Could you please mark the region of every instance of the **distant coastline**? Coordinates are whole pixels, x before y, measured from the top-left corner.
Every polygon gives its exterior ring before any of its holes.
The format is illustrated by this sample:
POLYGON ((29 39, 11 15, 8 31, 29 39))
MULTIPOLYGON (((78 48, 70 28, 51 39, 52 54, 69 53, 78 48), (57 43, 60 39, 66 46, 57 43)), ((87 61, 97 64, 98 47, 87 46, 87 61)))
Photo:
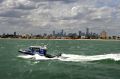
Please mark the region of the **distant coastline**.
POLYGON ((0 38, 1 41, 1 39, 4 40, 84 40, 88 41, 86 40, 91 41, 89 40, 94 41, 92 40, 99 41, 120 41, 120 40, 114 39, 27 39, 15 38, 0 38))

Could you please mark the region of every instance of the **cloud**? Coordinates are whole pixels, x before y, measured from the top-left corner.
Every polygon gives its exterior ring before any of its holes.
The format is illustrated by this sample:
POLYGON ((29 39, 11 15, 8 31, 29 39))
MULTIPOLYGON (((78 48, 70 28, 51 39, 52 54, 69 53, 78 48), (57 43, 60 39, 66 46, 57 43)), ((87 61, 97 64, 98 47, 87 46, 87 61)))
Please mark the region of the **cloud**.
MULTIPOLYGON (((108 29, 112 30, 113 28, 120 29, 119 27, 120 13, 120 6, 119 0, 116 0, 116 2, 113 0, 103 0, 105 1, 99 0, 58 0, 0 0, 0 30, 4 29, 4 33, 5 32, 8 32, 7 28, 11 29, 8 31, 12 32, 14 30, 21 32, 21 33, 28 32, 34 33, 51 32, 56 29, 57 30, 65 29, 67 31, 74 31, 83 30, 87 27, 88 27, 97 32, 101 31, 97 29, 108 29), (18 29, 20 30, 17 30, 18 29)), ((116 30, 114 30, 112 31, 116 32, 116 30)), ((2 34, 3 32, 1 31, 0 31, 2 34)))
POLYGON ((29 14, 28 12, 19 10, 9 9, 7 9, 3 11, 0 11, 0 17, 8 17, 15 18, 13 17, 17 18, 20 18, 21 16, 29 14))
POLYGON ((27 0, 6 0, 1 3, 2 8, 6 9, 7 8, 21 9, 28 9, 28 10, 30 9, 34 9, 36 7, 33 1, 27 0))

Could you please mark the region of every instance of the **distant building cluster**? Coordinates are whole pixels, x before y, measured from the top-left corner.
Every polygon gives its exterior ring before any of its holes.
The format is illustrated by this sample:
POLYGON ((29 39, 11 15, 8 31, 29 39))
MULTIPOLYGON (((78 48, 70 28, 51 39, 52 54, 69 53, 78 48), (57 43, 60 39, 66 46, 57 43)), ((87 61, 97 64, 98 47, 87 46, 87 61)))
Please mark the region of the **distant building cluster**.
POLYGON ((0 38, 12 38, 27 39, 111 39, 120 40, 120 35, 116 36, 109 36, 107 32, 105 30, 100 33, 101 34, 94 33, 89 31, 89 28, 86 28, 86 32, 78 31, 78 33, 69 33, 67 34, 63 29, 59 32, 56 32, 55 30, 51 33, 53 34, 45 34, 47 33, 34 35, 32 34, 24 34, 20 35, 15 32, 12 34, 8 34, 2 33, 4 34, 0 35, 0 38))

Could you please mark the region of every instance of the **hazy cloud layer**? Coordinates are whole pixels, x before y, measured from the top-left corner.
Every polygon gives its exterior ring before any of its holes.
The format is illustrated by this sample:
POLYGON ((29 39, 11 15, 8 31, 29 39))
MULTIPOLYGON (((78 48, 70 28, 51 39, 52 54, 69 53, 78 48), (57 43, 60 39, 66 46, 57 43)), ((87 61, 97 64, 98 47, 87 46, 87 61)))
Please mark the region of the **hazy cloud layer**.
POLYGON ((73 31, 71 32, 76 32, 79 30, 85 30, 86 27, 90 28, 92 32, 98 32, 98 33, 102 30, 106 30, 111 34, 118 34, 120 33, 119 29, 120 31, 120 0, 0 0, 0 33, 6 33, 4 32, 11 33, 15 31, 16 31, 20 33, 37 33, 52 32, 52 30, 59 30, 64 29, 68 32, 73 31))

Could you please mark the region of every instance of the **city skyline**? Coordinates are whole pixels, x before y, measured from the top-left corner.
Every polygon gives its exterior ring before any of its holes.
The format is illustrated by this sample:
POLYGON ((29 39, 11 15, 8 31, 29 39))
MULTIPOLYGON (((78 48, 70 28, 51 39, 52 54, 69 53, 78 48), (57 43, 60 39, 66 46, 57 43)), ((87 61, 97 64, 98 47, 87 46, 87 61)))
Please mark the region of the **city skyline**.
POLYGON ((117 35, 112 36, 108 35, 108 34, 104 29, 99 35, 98 33, 90 32, 90 29, 88 28, 87 27, 85 32, 81 31, 76 32, 78 33, 74 32, 66 33, 63 29, 59 32, 56 32, 54 29, 52 33, 46 34, 48 33, 40 34, 35 34, 37 35, 31 34, 26 33, 28 34, 20 34, 16 32, 15 32, 12 34, 6 33, 2 33, 4 34, 0 35, 0 38, 7 38, 11 39, 9 38, 13 39, 11 38, 25 39, 109 39, 116 40, 120 40, 120 35, 115 36, 117 35))
POLYGON ((56 31, 57 30, 52 30, 51 32, 47 33, 46 32, 42 33, 36 33, 38 34, 30 33, 22 33, 14 31, 15 32, 9 33, 4 33, 0 34, 1 35, 6 34, 19 35, 28 34, 31 35, 29 34, 36 35, 44 35, 45 34, 50 35, 54 35, 52 36, 61 34, 63 37, 63 35, 67 35, 72 33, 76 33, 78 35, 82 34, 83 35, 87 35, 92 33, 99 34, 103 31, 104 31, 106 30, 102 30, 100 33, 96 33, 92 31, 91 32, 89 28, 85 28, 84 31, 80 30, 78 30, 74 32, 70 31, 72 32, 66 32, 66 30, 62 29, 60 29, 56 31))
POLYGON ((100 33, 104 31, 110 36, 120 36, 120 33, 111 35, 110 33, 109 35, 109 32, 105 30, 100 30, 100 32, 96 32, 91 30, 91 29, 87 27, 88 28, 84 28, 84 30, 71 31, 67 32, 65 32, 67 31, 63 29, 55 30, 51 30, 51 32, 47 33, 48 32, 38 33, 33 33, 29 32, 31 33, 26 32, 28 33, 23 33, 15 31, 8 33, 10 32, 5 32, 0 34, 1 35, 5 34, 9 34, 14 35, 15 32, 17 35, 29 34, 30 36, 31 34, 34 35, 42 35, 46 34, 49 35, 53 35, 57 34, 58 35, 62 33, 63 36, 63 34, 67 35, 72 33, 76 33, 78 36, 81 32, 82 35, 85 35, 92 34, 92 33, 100 35, 100 33))
POLYGON ((53 30, 56 30, 58 32, 62 29, 66 31, 66 33, 75 32, 79 30, 84 31, 85 31, 85 28, 90 28, 92 32, 99 33, 104 30, 108 32, 109 35, 119 35, 120 33, 120 9, 120 0, 77 0, 0 0, 0 34, 7 33, 13 33, 14 31, 22 34, 25 33, 39 34, 42 33, 52 33, 53 30))

